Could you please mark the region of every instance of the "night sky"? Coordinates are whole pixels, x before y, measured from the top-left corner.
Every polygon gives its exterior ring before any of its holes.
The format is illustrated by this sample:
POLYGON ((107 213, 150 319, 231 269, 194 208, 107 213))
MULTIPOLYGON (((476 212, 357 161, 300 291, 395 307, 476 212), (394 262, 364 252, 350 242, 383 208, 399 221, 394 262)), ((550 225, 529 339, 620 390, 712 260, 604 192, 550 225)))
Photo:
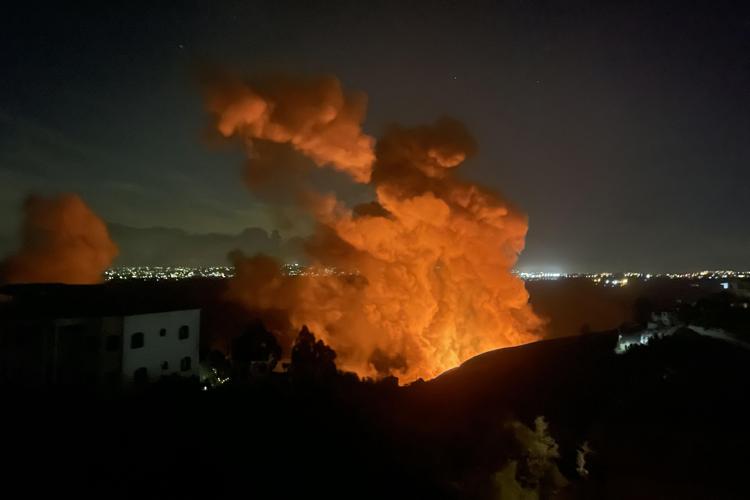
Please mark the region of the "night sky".
MULTIPOLYGON (((215 146, 206 136, 210 124, 196 76, 209 65, 255 74, 277 71, 336 74, 347 88, 366 90, 370 98, 365 131, 377 137, 391 121, 414 125, 448 114, 463 121, 479 141, 479 154, 464 167, 464 175, 497 189, 529 215, 530 229, 520 269, 577 272, 630 270, 651 272, 725 268, 750 269, 750 4, 741 2, 675 2, 538 1, 482 2, 437 1, 293 3, 278 1, 180 2, 179 8, 128 2, 119 7, 101 1, 81 8, 25 2, 0 11, 0 248, 15 244, 20 202, 30 192, 77 191, 106 221, 138 227, 160 226, 181 228, 197 233, 236 233, 252 225, 272 230, 274 223, 260 199, 254 199, 240 181, 241 149, 215 146)), ((349 197, 364 196, 353 188, 349 197)))

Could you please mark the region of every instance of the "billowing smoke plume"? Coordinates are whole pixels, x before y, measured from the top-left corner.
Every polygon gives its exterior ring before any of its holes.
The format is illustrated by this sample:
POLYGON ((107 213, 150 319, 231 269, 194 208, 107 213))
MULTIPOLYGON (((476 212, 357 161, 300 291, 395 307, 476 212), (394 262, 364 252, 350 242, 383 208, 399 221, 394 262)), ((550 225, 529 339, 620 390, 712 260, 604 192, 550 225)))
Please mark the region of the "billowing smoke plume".
POLYGON ((374 139, 362 133, 361 124, 365 116, 367 99, 363 93, 345 93, 337 79, 330 77, 300 79, 278 77, 259 81, 251 86, 232 80, 226 80, 212 87, 209 99, 209 107, 218 117, 217 128, 223 136, 240 135, 247 142, 249 154, 254 157, 259 154, 254 144, 258 141, 287 144, 311 159, 319 166, 330 166, 349 175, 358 182, 368 182, 374 157, 373 150, 374 139))
POLYGON ((109 236, 105 223, 75 194, 65 194, 54 198, 31 196, 25 200, 20 249, 0 263, 0 281, 12 283, 37 283, 41 282, 79 284, 88 284, 102 281, 103 273, 110 265, 118 253, 118 249, 109 236))
POLYGON ((369 376, 393 374, 408 382, 419 377, 432 377, 483 351, 533 341, 542 323, 531 310, 523 282, 511 273, 527 231, 527 218, 491 191, 458 179, 456 169, 477 149, 472 137, 460 123, 446 117, 431 125, 412 128, 391 127, 372 150, 373 141, 361 131, 360 124, 364 117, 364 97, 348 98, 335 78, 281 82, 279 88, 244 86, 213 94, 211 106, 217 114, 217 126, 224 135, 235 134, 250 142, 258 138, 286 142, 318 163, 348 172, 356 182, 368 182, 375 192, 375 201, 351 208, 331 194, 306 196, 306 205, 318 223, 307 243, 307 255, 318 271, 298 278, 281 275, 277 263, 266 258, 232 255, 238 273, 230 286, 229 297, 256 312, 285 311, 290 325, 297 330, 305 324, 338 352, 339 367, 369 376))

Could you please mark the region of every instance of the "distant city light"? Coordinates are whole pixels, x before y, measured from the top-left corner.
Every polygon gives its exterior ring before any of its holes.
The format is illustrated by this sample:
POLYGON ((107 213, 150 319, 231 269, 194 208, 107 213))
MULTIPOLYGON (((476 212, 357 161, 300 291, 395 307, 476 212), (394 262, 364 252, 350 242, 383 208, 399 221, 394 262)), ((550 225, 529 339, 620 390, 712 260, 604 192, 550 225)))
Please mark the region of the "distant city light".
MULTIPOLYGON (((742 279, 750 278, 750 271, 717 270, 715 271, 700 271, 684 273, 665 273, 661 274, 632 272, 618 273, 609 272, 595 273, 531 272, 515 271, 515 274, 525 281, 535 281, 580 278, 587 279, 604 286, 626 286, 633 280, 670 279, 713 280, 742 279)), ((105 273, 105 280, 178 280, 200 278, 230 278, 234 276, 234 268, 229 266, 188 267, 184 266, 132 266, 107 269, 105 273)), ((281 272, 288 276, 349 276, 356 275, 357 271, 346 271, 332 267, 308 267, 295 262, 281 265, 281 272)), ((730 284, 727 280, 719 284, 724 289, 730 289, 730 284)))
MULTIPOLYGON (((615 273, 611 272, 593 273, 570 273, 528 272, 516 271, 515 274, 525 281, 553 280, 571 278, 587 279, 604 286, 627 286, 631 280, 674 279, 707 280, 744 279, 750 276, 750 272, 745 271, 721 270, 701 271, 682 273, 645 273, 635 272, 615 273)), ((721 282, 721 287, 727 290, 730 286, 730 282, 721 282)))
MULTIPOLYGON (((235 272, 234 268, 229 266, 188 267, 184 266, 128 266, 108 269, 105 273, 105 281, 127 280, 170 281, 200 278, 230 278, 234 276, 235 272)), ((307 267, 297 263, 292 263, 281 265, 281 272, 288 276, 347 276, 356 275, 358 272, 349 272, 331 267, 307 267)))
POLYGON ((116 280, 179 280, 195 278, 227 278, 234 275, 234 268, 226 266, 206 267, 154 266, 135 266, 133 267, 121 267, 108 269, 105 273, 105 280, 109 281, 116 280))

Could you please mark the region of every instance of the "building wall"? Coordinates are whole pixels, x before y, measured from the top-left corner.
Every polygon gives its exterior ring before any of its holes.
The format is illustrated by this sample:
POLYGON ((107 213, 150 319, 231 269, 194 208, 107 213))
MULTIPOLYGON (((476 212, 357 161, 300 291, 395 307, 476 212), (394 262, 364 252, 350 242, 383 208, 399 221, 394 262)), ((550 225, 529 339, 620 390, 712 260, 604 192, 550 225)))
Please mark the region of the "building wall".
POLYGON ((123 380, 126 384, 136 381, 136 371, 145 368, 149 380, 155 380, 164 375, 178 374, 184 376, 198 375, 199 354, 200 310, 197 309, 125 316, 122 325, 122 372, 123 380), (132 347, 133 336, 139 333, 143 334, 143 347, 132 347), (187 327, 188 339, 179 339, 179 333, 181 327, 187 327), (181 363, 186 358, 190 359, 189 368, 185 370, 181 363))
POLYGON ((103 317, 101 320, 101 333, 100 354, 99 358, 100 366, 100 379, 103 385, 111 387, 116 387, 121 383, 122 377, 122 370, 123 348, 124 344, 123 335, 123 317, 103 317))
POLYGON ((102 318, 66 318, 55 320, 54 357, 54 379, 53 383, 66 385, 87 386, 97 385, 101 380, 100 352, 102 348, 102 318))
POLYGON ((54 362, 55 356, 55 329, 53 321, 29 320, 7 321, 0 323, 0 384, 9 383, 19 386, 29 387, 45 385, 54 382, 55 378, 54 362))

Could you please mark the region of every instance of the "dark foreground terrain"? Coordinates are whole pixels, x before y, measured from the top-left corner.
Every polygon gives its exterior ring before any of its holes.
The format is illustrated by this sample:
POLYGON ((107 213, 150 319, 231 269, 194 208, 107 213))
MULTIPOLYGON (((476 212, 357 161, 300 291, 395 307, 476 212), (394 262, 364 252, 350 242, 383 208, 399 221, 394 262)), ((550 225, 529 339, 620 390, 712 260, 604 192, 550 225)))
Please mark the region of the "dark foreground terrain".
POLYGON ((615 332, 546 341, 487 353, 432 381, 398 387, 393 380, 365 383, 350 375, 311 370, 253 378, 205 391, 196 383, 165 381, 133 394, 107 395, 60 390, 43 393, 2 388, 2 485, 4 497, 112 498, 576 498, 746 498, 747 451, 750 447, 748 397, 750 353, 726 343, 685 331, 645 347, 637 347, 623 355, 614 354, 615 332))

